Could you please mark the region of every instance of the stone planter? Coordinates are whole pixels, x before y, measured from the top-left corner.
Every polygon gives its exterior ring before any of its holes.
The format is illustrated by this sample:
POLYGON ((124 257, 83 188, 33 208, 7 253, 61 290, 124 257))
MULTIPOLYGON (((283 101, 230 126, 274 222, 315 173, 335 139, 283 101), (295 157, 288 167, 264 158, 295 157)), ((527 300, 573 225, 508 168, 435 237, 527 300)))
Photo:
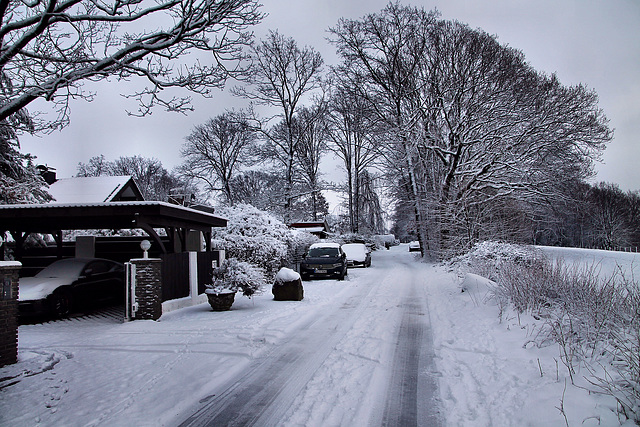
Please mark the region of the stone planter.
POLYGON ((206 292, 208 301, 213 311, 226 311, 230 310, 235 298, 235 292, 223 293, 218 294, 206 292))
POLYGON ((274 296, 274 300, 283 301, 301 301, 303 298, 303 288, 301 278, 296 280, 286 281, 281 281, 277 280, 272 288, 272 292, 274 296))

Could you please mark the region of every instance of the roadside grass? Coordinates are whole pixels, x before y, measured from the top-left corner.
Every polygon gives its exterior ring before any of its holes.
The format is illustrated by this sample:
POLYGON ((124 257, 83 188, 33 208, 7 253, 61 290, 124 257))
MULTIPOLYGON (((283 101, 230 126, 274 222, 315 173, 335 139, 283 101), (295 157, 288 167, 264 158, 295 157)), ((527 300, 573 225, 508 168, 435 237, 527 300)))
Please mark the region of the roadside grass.
POLYGON ((640 426, 640 287, 634 277, 630 277, 620 267, 611 275, 603 275, 598 263, 584 266, 570 265, 561 260, 551 260, 533 248, 493 242, 485 242, 476 246, 471 252, 455 260, 461 271, 476 274, 490 279, 495 283, 492 292, 502 316, 506 309, 512 307, 519 313, 528 313, 544 323, 535 339, 537 345, 544 346, 554 342, 558 344, 560 352, 559 358, 567 370, 573 385, 577 369, 583 366, 589 374, 586 379, 595 391, 613 396, 617 402, 620 419, 632 420, 640 426))

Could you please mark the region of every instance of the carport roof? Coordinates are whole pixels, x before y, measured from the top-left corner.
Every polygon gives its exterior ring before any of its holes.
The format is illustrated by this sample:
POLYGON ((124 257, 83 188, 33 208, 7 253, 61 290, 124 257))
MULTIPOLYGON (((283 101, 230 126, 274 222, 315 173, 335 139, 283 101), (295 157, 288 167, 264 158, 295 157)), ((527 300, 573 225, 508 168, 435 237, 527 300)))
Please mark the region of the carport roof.
POLYGON ((188 229, 206 232, 211 232, 211 227, 224 227, 228 224, 226 219, 209 213, 163 202, 151 202, 138 201, 134 202, 82 203, 61 204, 55 203, 42 204, 0 205, 0 231, 35 233, 52 233, 61 230, 94 229, 168 228, 188 229))

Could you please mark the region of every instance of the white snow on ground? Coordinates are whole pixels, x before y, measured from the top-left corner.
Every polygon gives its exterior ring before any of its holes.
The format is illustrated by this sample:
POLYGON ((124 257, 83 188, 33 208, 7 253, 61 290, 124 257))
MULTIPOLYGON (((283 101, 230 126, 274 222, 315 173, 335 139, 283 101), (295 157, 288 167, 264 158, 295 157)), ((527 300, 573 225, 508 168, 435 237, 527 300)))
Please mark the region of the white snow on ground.
MULTIPOLYGON (((393 338, 399 319, 401 297, 392 297, 394 287, 399 288, 409 269, 420 277, 418 285, 428 303, 440 389, 441 409, 448 426, 566 426, 562 408, 569 426, 619 426, 613 399, 570 385, 555 346, 540 348, 527 343, 537 330, 539 321, 529 316, 506 313, 500 322, 498 308, 487 298, 486 283, 479 278, 462 293, 460 279, 445 267, 422 262, 403 245, 372 253, 373 267, 366 269, 351 269, 345 282, 330 280, 304 282, 305 298, 299 302, 274 301, 269 290, 251 300, 238 295, 230 312, 212 312, 207 303, 165 314, 159 321, 109 322, 102 320, 71 320, 19 327, 19 363, 0 369, 0 426, 64 425, 69 426, 169 426, 177 424, 200 401, 220 385, 246 371, 252 362, 299 332, 298 328, 355 296, 367 299, 358 318, 351 324, 322 365, 313 372, 302 393, 293 400, 284 425, 352 425, 355 419, 372 419, 365 406, 376 404, 376 389, 386 387, 384 368, 391 359, 393 338)), ((559 252, 578 263, 586 254, 605 265, 630 267, 640 262, 636 254, 551 249, 554 254, 559 252)))

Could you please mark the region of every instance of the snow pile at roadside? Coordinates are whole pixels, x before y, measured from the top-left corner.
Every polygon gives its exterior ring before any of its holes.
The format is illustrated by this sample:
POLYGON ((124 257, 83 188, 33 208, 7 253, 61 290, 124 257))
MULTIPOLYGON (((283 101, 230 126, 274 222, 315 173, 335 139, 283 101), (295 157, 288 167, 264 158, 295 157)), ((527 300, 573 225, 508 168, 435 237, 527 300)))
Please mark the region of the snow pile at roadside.
POLYGON ((446 264, 462 279, 468 273, 473 273, 497 282, 500 270, 505 264, 520 265, 533 265, 545 257, 544 253, 539 249, 535 247, 492 241, 478 242, 472 247, 470 251, 452 259, 446 264))
MULTIPOLYGON (((490 283, 469 275, 464 280, 466 291, 461 292, 461 284, 446 279, 430 281, 427 291, 441 395, 442 409, 448 426, 560 426, 566 423, 571 426, 616 426, 621 425, 616 415, 616 404, 613 398, 589 392, 590 385, 583 377, 587 372, 578 372, 576 386, 572 386, 567 370, 561 362, 557 345, 538 347, 534 342, 543 324, 543 320, 511 311, 504 312, 500 321, 498 308, 491 297, 490 283)), ((435 267, 432 275, 438 273, 435 267)))
POLYGON ((539 257, 539 252, 535 251, 534 247, 493 241, 483 241, 475 244, 469 252, 456 258, 454 262, 463 262, 467 263, 475 259, 484 259, 491 260, 498 266, 502 263, 507 261, 518 262, 529 262, 533 261, 539 257))

